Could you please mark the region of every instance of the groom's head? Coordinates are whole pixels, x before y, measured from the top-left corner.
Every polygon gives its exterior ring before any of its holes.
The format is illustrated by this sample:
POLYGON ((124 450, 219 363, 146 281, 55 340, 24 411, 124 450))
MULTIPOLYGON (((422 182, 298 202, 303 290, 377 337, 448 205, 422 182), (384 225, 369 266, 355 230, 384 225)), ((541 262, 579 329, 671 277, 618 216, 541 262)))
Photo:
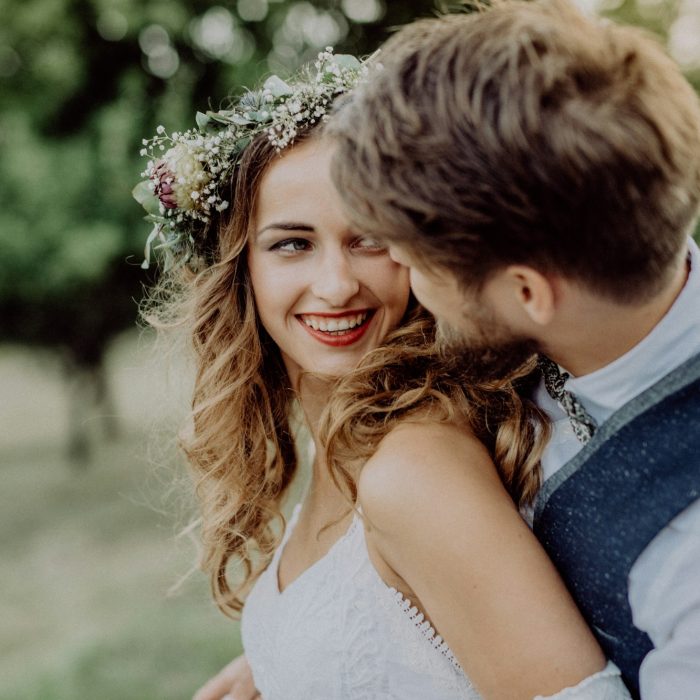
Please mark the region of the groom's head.
POLYGON ((415 293, 453 333, 479 350, 486 347, 531 350, 537 339, 506 305, 497 307, 483 294, 490 283, 498 279, 500 293, 517 293, 523 306, 523 282, 561 278, 589 293, 623 305, 645 303, 669 285, 697 212, 700 193, 700 110, 697 96, 662 49, 642 32, 583 17, 564 0, 524 2, 506 0, 483 12, 420 21, 403 29, 389 41, 378 58, 383 65, 328 124, 338 144, 333 176, 355 226, 390 243, 394 256, 410 265, 415 293))

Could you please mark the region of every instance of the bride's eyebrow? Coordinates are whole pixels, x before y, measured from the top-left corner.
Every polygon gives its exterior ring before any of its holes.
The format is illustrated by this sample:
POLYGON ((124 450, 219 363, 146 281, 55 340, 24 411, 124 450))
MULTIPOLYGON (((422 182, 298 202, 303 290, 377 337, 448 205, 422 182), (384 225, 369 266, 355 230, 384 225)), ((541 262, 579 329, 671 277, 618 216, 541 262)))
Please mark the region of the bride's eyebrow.
POLYGON ((275 222, 265 226, 256 233, 256 237, 262 235, 265 231, 272 230, 312 232, 315 231, 314 227, 308 224, 297 222, 275 222))

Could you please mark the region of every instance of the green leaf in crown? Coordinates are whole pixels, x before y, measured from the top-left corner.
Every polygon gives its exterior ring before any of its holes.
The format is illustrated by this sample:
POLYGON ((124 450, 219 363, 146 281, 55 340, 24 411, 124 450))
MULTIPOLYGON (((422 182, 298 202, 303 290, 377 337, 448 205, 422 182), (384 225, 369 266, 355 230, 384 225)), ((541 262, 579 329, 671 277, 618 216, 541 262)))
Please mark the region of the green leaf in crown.
POLYGON ((292 144, 299 128, 326 118, 327 112, 336 96, 353 88, 367 73, 367 64, 350 55, 334 55, 330 47, 318 55, 314 64, 315 72, 307 70, 288 83, 274 74, 265 81, 261 90, 245 92, 232 107, 218 111, 196 112, 196 129, 168 134, 160 125, 154 138, 144 140, 141 155, 148 158, 143 180, 133 189, 133 196, 146 210, 154 225, 146 244, 144 267, 148 267, 152 248, 164 251, 166 268, 178 263, 189 263, 195 256, 198 244, 213 216, 225 210, 230 203, 221 196, 226 183, 246 148, 256 136, 266 132, 272 144, 280 151, 292 144))

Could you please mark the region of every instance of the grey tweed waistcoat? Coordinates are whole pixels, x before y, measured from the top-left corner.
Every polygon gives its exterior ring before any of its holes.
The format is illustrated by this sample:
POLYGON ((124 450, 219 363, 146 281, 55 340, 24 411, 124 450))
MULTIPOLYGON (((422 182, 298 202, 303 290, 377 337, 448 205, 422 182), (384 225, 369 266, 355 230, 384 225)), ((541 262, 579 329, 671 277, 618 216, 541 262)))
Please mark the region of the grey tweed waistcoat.
POLYGON ((616 412, 601 426, 588 444, 569 462, 545 482, 535 505, 534 531, 559 570, 607 656, 618 665, 632 696, 639 699, 639 670, 642 660, 654 646, 648 636, 634 626, 628 598, 628 578, 635 561, 655 536, 677 515, 700 497, 700 355, 696 355, 616 412))

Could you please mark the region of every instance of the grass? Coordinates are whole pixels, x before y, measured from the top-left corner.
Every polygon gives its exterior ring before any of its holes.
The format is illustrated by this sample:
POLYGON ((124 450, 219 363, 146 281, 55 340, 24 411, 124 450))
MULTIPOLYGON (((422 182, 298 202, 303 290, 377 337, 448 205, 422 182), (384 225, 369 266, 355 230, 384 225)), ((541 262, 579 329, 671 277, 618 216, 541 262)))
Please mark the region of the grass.
POLYGON ((175 595, 168 591, 191 566, 196 553, 190 542, 175 538, 189 505, 187 496, 177 500, 172 494, 187 493, 173 451, 155 446, 153 434, 172 435, 183 410, 187 386, 167 386, 163 371, 152 359, 147 342, 128 335, 115 344, 109 363, 117 416, 123 431, 121 438, 108 444, 99 438, 99 416, 88 417, 94 453, 90 464, 81 470, 66 462, 64 452, 66 433, 66 389, 57 365, 46 356, 20 348, 0 346, 0 462, 3 506, 0 510, 0 700, 174 700, 190 698, 196 688, 240 651, 238 627, 213 608, 204 576, 198 572, 189 577, 175 595))

